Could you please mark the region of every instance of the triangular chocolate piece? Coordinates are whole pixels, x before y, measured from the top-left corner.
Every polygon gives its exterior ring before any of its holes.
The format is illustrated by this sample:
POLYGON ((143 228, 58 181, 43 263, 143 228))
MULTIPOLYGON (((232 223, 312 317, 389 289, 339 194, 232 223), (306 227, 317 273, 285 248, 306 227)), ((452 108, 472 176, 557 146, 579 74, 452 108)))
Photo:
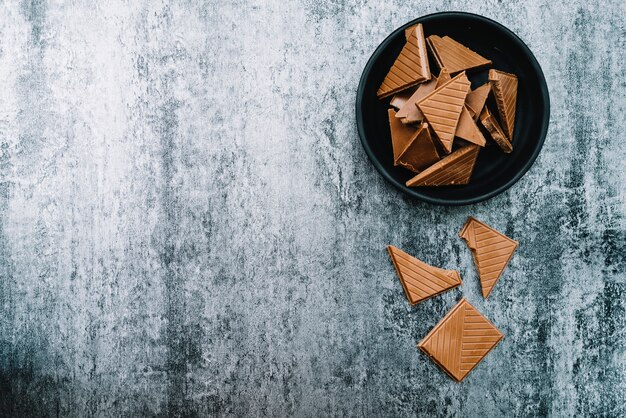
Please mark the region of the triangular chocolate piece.
MULTIPOLYGON (((405 104, 410 97, 415 93, 416 89, 417 88, 413 87, 394 94, 390 102, 390 106, 394 107, 397 110, 401 109, 405 104)), ((422 86, 423 84, 418 85, 422 86)))
POLYGON ((452 378, 458 382, 462 381, 497 344, 503 337, 502 333, 463 297, 427 335, 417 346, 426 354, 452 378))
POLYGON ((510 142, 512 142, 514 130, 516 107, 518 80, 516 75, 497 70, 491 69, 489 72, 489 78, 495 98, 503 128, 510 142))
POLYGON ((406 182, 407 187, 430 186, 461 185, 468 184, 475 165, 480 147, 474 144, 470 144, 455 151, 406 182))
POLYGON ((418 24, 411 34, 395 62, 386 76, 377 93, 378 98, 383 98, 405 89, 426 81, 431 78, 424 38, 422 25, 418 24))
POLYGON ((434 88, 438 88, 452 79, 448 70, 444 67, 440 71, 439 75, 437 79, 436 87, 434 88))
POLYGON ((462 282, 458 273, 454 274, 451 270, 446 271, 442 269, 431 266, 393 246, 389 245, 387 248, 406 295, 411 304, 416 304, 424 300, 459 286, 462 282))
POLYGON ((428 37, 427 42, 437 63, 440 68, 446 67, 451 75, 466 70, 471 70, 481 68, 492 65, 491 61, 486 59, 448 36, 440 37, 436 35, 432 35, 428 37))
POLYGON ((395 161, 395 165, 399 165, 415 172, 419 172, 437 162, 440 158, 434 143, 433 143, 427 123, 423 123, 410 141, 405 149, 395 161))
POLYGON ((473 143, 482 147, 485 147, 486 141, 480 130, 471 116, 466 104, 463 109, 456 129, 455 136, 464 139, 469 142, 473 143))
POLYGON ((459 118, 465 102, 465 98, 470 88, 470 83, 464 72, 463 72, 438 88, 418 102, 417 105, 434 131, 442 145, 446 153, 450 153, 452 149, 453 140, 459 118))
POLYGON ((459 236, 464 239, 472 252, 476 266, 478 270, 482 289, 483 296, 487 298, 507 265, 518 245, 517 241, 513 240, 474 218, 470 217, 466 222, 459 236))
POLYGON ((485 83, 485 84, 469 92, 466 98, 465 103, 473 119, 473 120, 477 121, 480 114, 485 104, 491 89, 490 83, 485 83))
POLYGON ((394 162, 395 162, 411 141, 417 130, 415 127, 408 125, 404 125, 400 120, 396 118, 396 112, 392 109, 388 109, 388 115, 390 127, 394 162))
POLYGON ((401 119, 403 123, 415 123, 423 121, 423 115, 415 104, 417 102, 430 93, 435 89, 437 82, 437 78, 433 76, 430 80, 419 85, 415 91, 398 112, 397 111, 396 117, 401 119))
POLYGON ((513 148, 502 129, 493 115, 489 111, 487 106, 485 106, 482 111, 480 115, 480 121, 481 123, 489 133, 490 136, 502 150, 506 153, 511 153, 513 148))

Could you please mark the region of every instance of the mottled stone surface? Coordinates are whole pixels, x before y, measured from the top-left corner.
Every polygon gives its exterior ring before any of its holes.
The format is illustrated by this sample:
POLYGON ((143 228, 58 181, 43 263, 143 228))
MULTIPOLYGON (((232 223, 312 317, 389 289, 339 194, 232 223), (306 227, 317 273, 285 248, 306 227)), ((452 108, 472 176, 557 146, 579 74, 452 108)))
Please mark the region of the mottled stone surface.
POLYGON ((166 416, 410 416, 427 413, 447 416, 604 415, 626 415, 626 271, 625 19, 624 1, 467 1, 249 0, 214 2, 111 1, 0 1, 0 415, 63 416, 161 415, 166 416), (496 19, 520 35, 533 50, 546 75, 552 102, 551 124, 543 152, 529 173, 509 191, 487 202, 469 207, 437 208, 409 200, 387 185, 370 164, 358 142, 353 111, 359 75, 371 53, 390 31, 411 18, 441 10, 468 10, 496 19), (462 294, 504 331, 505 339, 461 385, 452 382, 415 345, 462 294), (520 241, 520 249, 488 301, 483 301, 469 251, 455 234, 471 213, 520 241), (407 303, 384 247, 391 242, 433 264, 460 270, 466 282, 461 288, 412 308, 407 303))

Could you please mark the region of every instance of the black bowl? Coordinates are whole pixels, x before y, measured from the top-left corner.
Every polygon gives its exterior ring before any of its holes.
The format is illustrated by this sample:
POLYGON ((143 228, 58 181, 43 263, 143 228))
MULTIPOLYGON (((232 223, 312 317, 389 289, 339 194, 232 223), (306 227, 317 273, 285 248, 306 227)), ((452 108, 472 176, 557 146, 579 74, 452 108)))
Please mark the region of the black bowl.
MULTIPOLYGON (((466 205, 486 200, 506 190, 522 177, 531 166, 540 152, 547 132, 549 120, 549 95, 544 75, 536 59, 524 42, 510 30, 498 23, 482 16, 460 12, 442 12, 418 18, 397 29, 387 37, 371 56, 363 72, 358 89, 356 103, 356 119, 361 142, 368 156, 376 168, 388 181, 408 195, 429 203, 444 205, 466 205), (404 29, 417 23, 423 23, 425 37, 433 34, 450 36, 493 62, 493 68, 516 74, 518 78, 518 91, 516 117, 512 154, 504 154, 495 146, 488 146, 481 150, 469 184, 460 186, 428 187, 409 188, 404 183, 416 174, 401 167, 394 166, 387 110, 390 99, 379 100, 376 95, 377 90, 405 43, 404 29)), ((487 81, 487 70, 468 74, 473 89, 487 81)))

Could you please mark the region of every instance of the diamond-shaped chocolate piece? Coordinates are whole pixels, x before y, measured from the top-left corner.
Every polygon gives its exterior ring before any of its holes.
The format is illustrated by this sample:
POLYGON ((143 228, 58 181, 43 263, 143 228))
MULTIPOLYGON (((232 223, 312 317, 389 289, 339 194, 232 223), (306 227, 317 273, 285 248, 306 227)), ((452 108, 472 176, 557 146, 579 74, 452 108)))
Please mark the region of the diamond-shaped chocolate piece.
POLYGON ((417 346, 450 376, 458 382, 462 381, 497 344, 503 337, 502 333, 489 321, 474 308, 466 299, 462 299, 430 332, 417 346))

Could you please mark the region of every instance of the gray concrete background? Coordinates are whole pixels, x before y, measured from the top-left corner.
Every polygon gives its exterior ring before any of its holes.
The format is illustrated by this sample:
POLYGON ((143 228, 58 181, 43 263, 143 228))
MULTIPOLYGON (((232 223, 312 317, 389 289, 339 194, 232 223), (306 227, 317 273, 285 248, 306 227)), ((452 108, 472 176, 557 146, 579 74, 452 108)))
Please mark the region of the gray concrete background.
POLYGON ((108 1, 0 2, 0 416, 218 415, 229 416, 410 416, 421 414, 448 416, 626 416, 626 321, 625 84, 625 2, 571 1, 566 5, 549 1, 320 1, 242 0, 219 2, 108 1), (551 93, 551 123, 543 152, 529 173, 509 191, 485 203, 463 208, 433 207, 407 199, 387 185, 369 163, 358 141, 354 118, 355 93, 360 73, 371 53, 391 30, 417 16, 441 10, 466 10, 486 15, 509 27, 528 43, 544 70, 551 93), (456 384, 416 349, 416 344, 463 294, 502 330, 506 338, 462 384, 456 384), (483 301, 469 251, 456 235, 468 215, 477 216, 518 240, 521 247, 488 301, 483 301), (464 286, 413 308, 409 307, 384 248, 389 242, 441 267, 460 269, 464 286))

